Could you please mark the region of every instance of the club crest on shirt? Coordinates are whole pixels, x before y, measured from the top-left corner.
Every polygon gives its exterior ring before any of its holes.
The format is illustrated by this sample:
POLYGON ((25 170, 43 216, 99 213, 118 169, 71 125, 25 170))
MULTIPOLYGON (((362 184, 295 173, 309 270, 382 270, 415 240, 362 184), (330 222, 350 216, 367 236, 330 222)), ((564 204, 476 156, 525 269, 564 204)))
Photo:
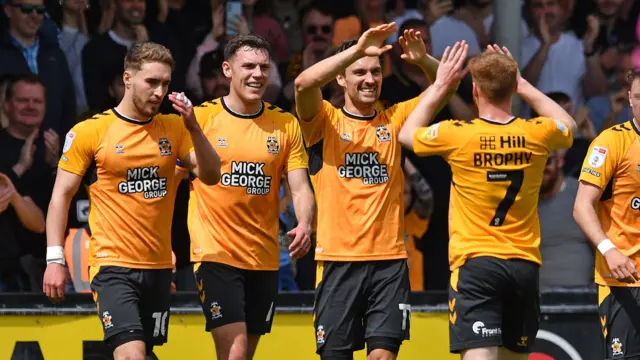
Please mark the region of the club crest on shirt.
POLYGON ((160 138, 159 143, 159 147, 161 154, 161 156, 168 156, 172 154, 171 149, 171 145, 169 141, 165 138, 160 138))
POLYGON ((267 149, 269 153, 274 154, 279 154, 279 144, 276 138, 272 136, 269 136, 267 140, 267 149))
POLYGON ((383 125, 380 125, 376 127, 376 135, 378 139, 379 142, 387 142, 391 140, 391 138, 389 130, 383 125))

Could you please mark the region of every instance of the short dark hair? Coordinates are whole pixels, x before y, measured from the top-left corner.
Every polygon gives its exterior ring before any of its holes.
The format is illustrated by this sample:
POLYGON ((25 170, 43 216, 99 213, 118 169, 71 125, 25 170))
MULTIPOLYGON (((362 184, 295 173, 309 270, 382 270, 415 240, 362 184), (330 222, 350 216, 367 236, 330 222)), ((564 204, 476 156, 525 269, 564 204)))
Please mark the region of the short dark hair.
POLYGON ((13 76, 9 78, 5 94, 5 101, 9 101, 13 99, 15 92, 16 87, 19 82, 24 82, 28 84, 40 84, 46 92, 46 88, 38 75, 31 73, 27 74, 21 74, 13 76))
POLYGON ((571 99, 569 95, 563 92, 551 92, 546 94, 550 99, 557 103, 570 103, 571 99))
MULTIPOLYGON (((329 56, 332 56, 342 52, 357 44, 358 43, 358 39, 353 39, 351 40, 346 40, 339 46, 332 51, 331 51, 329 56)), ((380 65, 384 70, 384 59, 385 55, 384 54, 379 56, 380 65)))
POLYGON ((317 11, 323 15, 331 17, 333 22, 335 18, 332 11, 332 4, 325 0, 312 0, 309 4, 301 9, 299 13, 299 22, 302 23, 307 15, 312 11, 317 11))
POLYGON ((270 59, 272 58, 272 50, 271 46, 267 40, 260 36, 256 34, 251 33, 249 34, 241 34, 236 36, 229 41, 226 45, 224 49, 224 60, 227 61, 237 53, 241 49, 247 47, 251 49, 258 50, 263 50, 267 52, 270 59))
POLYGON ((223 49, 219 48, 206 53, 202 57, 199 64, 199 77, 213 77, 217 73, 222 71, 222 66, 224 55, 223 49))
POLYGON ((627 80, 629 84, 633 83, 636 79, 640 79, 640 70, 634 69, 632 70, 630 70, 627 76, 627 80))

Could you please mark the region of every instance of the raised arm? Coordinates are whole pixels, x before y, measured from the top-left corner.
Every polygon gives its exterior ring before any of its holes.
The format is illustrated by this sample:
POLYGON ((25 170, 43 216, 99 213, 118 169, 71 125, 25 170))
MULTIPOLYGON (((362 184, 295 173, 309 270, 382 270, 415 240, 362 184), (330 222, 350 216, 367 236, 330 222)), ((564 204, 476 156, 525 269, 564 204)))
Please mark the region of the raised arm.
POLYGON ((194 151, 189 153, 183 160, 184 167, 194 174, 204 183, 208 185, 214 185, 218 183, 221 177, 221 164, 219 156, 209 141, 204 134, 196 119, 191 101, 182 93, 173 93, 168 97, 172 103, 174 108, 178 111, 184 120, 185 126, 190 136, 194 151))
POLYGON ((48 297, 55 303, 64 299, 64 290, 66 282, 66 276, 64 252, 64 237, 66 229, 70 204, 82 181, 82 176, 58 168, 56 179, 48 210, 46 221, 47 252, 46 256, 47 262, 47 267, 44 275, 43 290, 48 297))
POLYGON ((312 119, 320 112, 322 104, 322 97, 321 88, 333 80, 351 64, 363 57, 368 56, 379 56, 391 49, 391 45, 384 45, 385 39, 397 30, 395 23, 381 25, 366 31, 360 38, 357 44, 344 51, 323 60, 303 71, 296 79, 294 84, 296 109, 298 117, 304 121, 312 119))
MULTIPOLYGON (((541 116, 547 117, 556 120, 560 121, 570 128, 573 134, 576 134, 577 126, 572 116, 565 111, 561 106, 533 86, 530 82, 525 79, 518 73, 517 87, 516 92, 525 102, 529 104, 534 111, 541 116)), ((487 51, 494 51, 508 56, 513 58, 509 50, 505 47, 500 48, 499 45, 487 46, 487 51)))
POLYGON ((408 149, 413 151, 413 140, 416 130, 421 127, 427 126, 437 113, 442 106, 452 89, 454 89, 467 72, 462 69, 468 53, 468 45, 458 41, 453 48, 447 47, 443 55, 442 60, 437 69, 437 73, 435 81, 425 92, 420 102, 410 115, 400 131, 398 137, 401 144, 408 149))

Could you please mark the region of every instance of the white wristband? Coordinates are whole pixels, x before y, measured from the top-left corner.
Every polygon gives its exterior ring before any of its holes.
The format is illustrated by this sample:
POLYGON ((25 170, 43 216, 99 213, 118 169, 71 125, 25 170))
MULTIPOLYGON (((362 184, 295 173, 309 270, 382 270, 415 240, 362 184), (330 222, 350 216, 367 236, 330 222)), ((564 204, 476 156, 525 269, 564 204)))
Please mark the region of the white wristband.
POLYGON ((54 263, 60 264, 61 265, 65 265, 64 249, 63 246, 48 246, 47 248, 46 259, 47 264, 54 263))
POLYGON ((603 255, 610 250, 616 248, 614 244, 608 239, 604 239, 598 244, 597 248, 599 252, 603 255))

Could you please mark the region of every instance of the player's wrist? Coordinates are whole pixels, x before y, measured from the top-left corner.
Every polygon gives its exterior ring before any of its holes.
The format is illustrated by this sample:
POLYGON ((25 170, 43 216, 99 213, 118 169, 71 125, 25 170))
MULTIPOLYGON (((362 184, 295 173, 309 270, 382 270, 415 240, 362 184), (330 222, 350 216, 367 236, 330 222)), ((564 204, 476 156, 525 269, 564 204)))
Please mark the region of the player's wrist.
POLYGON ((47 249, 46 255, 46 259, 47 265, 54 263, 62 265, 65 265, 64 249, 63 246, 48 246, 47 249))
POLYGON ((613 249, 616 249, 615 245, 612 243, 610 239, 605 239, 601 241, 597 246, 598 251, 603 255, 604 255, 608 252, 613 249))

